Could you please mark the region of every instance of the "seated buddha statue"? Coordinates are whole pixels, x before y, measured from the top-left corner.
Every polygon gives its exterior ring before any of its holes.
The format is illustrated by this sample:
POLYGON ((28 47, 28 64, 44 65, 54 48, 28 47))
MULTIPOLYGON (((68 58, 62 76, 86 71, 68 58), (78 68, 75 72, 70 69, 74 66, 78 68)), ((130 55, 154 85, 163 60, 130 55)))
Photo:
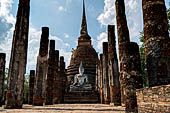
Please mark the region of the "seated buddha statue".
POLYGON ((79 67, 79 74, 76 74, 74 77, 74 82, 71 86, 70 84, 70 91, 87 91, 91 90, 92 86, 88 83, 88 75, 84 74, 84 70, 82 62, 81 63, 79 67))

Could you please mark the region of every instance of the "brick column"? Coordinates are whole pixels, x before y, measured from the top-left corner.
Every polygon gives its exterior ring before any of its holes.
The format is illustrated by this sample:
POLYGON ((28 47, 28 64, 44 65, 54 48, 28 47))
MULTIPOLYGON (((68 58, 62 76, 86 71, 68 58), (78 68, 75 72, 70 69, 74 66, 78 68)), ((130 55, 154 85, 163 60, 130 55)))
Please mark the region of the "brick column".
POLYGON ((23 101, 24 83, 24 76, 26 71, 27 57, 28 39, 29 23, 30 5, 30 0, 19 0, 19 6, 16 19, 16 23, 14 32, 12 45, 10 61, 8 77, 8 87, 6 97, 6 104, 5 108, 9 109, 22 108, 23 101))
POLYGON ((104 81, 103 76, 103 54, 100 54, 100 62, 99 67, 100 81, 100 103, 103 104, 104 104, 104 97, 103 84, 104 86, 103 81, 104 81))
MULTIPOLYGON (((122 65, 123 67, 122 61, 124 52, 122 52, 123 50, 121 47, 122 44, 130 42, 129 29, 128 29, 126 17, 125 10, 124 0, 116 0, 115 4, 116 6, 116 16, 117 26, 118 38, 119 54, 120 70, 121 72, 122 70, 122 65)), ((124 88, 121 83, 122 81, 120 78, 121 92, 121 103, 124 104, 125 104, 125 99, 124 88)))
POLYGON ((40 45, 39 54, 37 58, 36 74, 36 78, 34 88, 33 104, 33 105, 42 106, 45 101, 46 87, 46 76, 48 68, 48 58, 47 60, 48 54, 48 46, 49 38, 48 40, 49 36, 49 28, 47 27, 43 27, 42 30, 41 40, 40 45))
POLYGON ((33 101, 33 94, 34 88, 35 74, 35 70, 30 70, 30 76, 29 83, 29 87, 28 100, 28 104, 32 105, 33 101))
POLYGON ((104 94, 104 102, 105 104, 109 104, 110 102, 110 89, 109 84, 108 69, 108 43, 107 42, 103 42, 103 75, 104 83, 103 81, 104 88, 103 86, 104 90, 103 88, 104 94))
POLYGON ((144 29, 144 37, 146 49, 146 55, 147 71, 149 83, 149 87, 161 85, 170 84, 170 40, 168 30, 168 23, 166 9, 164 0, 143 0, 142 5, 143 5, 143 9, 144 29))
POLYGON ((59 102, 59 90, 60 92, 59 87, 60 87, 59 84, 60 80, 59 67, 59 52, 57 49, 55 52, 55 73, 54 78, 53 91, 53 102, 54 104, 58 104, 59 102))
POLYGON ((136 89, 142 88, 142 83, 141 71, 141 67, 139 51, 139 45, 138 47, 137 43, 131 42, 127 43, 125 43, 121 45, 122 50, 123 48, 122 52, 124 52, 123 56, 122 63, 123 64, 120 78, 122 81, 122 83, 121 83, 124 88, 125 100, 126 112, 130 112, 137 113, 137 102, 136 93, 136 89))
POLYGON ((0 105, 1 107, 3 103, 4 91, 4 85, 5 71, 5 66, 6 60, 5 62, 6 56, 6 54, 4 53, 0 53, 0 105))
POLYGON ((61 102, 64 102, 64 98, 65 88, 66 78, 65 69, 65 65, 64 58, 62 55, 60 58, 60 96, 61 102))
POLYGON ((47 82, 46 87, 46 100, 45 104, 48 105, 52 105, 53 103, 53 86, 54 82, 55 68, 55 64, 56 66, 55 61, 55 40, 50 40, 50 49, 49 53, 48 66, 47 80, 46 84, 47 82))
POLYGON ((113 25, 109 25, 108 28, 108 54, 109 70, 109 77, 110 93, 111 103, 114 103, 114 105, 121 105, 121 99, 120 88, 119 73, 118 61, 117 56, 116 47, 116 43, 115 39, 116 41, 115 32, 115 26, 113 25))

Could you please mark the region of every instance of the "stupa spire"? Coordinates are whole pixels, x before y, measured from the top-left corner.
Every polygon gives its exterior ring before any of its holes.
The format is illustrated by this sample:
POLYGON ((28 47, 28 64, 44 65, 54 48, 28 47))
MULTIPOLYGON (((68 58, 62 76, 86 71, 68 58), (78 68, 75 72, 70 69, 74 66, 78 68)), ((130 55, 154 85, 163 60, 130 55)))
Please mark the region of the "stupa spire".
POLYGON ((84 35, 88 34, 87 27, 86 17, 85 8, 85 4, 84 0, 83 1, 83 10, 82 23, 81 28, 80 35, 84 35))

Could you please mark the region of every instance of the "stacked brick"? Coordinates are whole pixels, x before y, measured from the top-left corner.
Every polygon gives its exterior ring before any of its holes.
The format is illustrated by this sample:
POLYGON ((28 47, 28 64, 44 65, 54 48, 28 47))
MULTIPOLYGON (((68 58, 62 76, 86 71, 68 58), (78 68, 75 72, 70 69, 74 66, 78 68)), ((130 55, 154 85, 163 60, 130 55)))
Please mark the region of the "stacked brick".
POLYGON ((43 27, 42 30, 42 32, 40 44, 39 54, 37 58, 36 76, 36 78, 34 88, 33 104, 33 105, 42 106, 45 101, 46 89, 46 76, 48 68, 48 46, 49 38, 48 40, 49 36, 49 28, 45 27, 43 27))
POLYGON ((168 23, 166 9, 164 0, 153 0, 155 1, 147 0, 143 0, 142 5, 143 5, 143 9, 144 29, 144 37, 146 49, 146 56, 147 70, 149 82, 149 86, 151 87, 153 86, 170 84, 170 40, 168 30, 168 23))
POLYGON ((22 108, 23 101, 23 97, 24 85, 23 87, 24 81, 24 77, 26 70, 27 56, 28 40, 29 22, 30 4, 30 0, 19 0, 19 7, 18 9, 16 23, 13 38, 11 53, 10 63, 8 77, 8 87, 6 97, 6 104, 5 108, 11 108, 9 109, 16 108, 22 108))
POLYGON ((169 105, 170 99, 170 85, 165 85, 161 86, 157 86, 149 88, 145 88, 143 89, 137 90, 137 95, 138 109, 138 113, 150 113, 148 112, 157 113, 169 113, 170 109, 170 103, 169 105))
POLYGON ((6 54, 4 53, 0 53, 0 105, 1 107, 3 103, 4 91, 4 85, 5 71, 5 66, 6 60, 5 62, 6 56, 6 54))

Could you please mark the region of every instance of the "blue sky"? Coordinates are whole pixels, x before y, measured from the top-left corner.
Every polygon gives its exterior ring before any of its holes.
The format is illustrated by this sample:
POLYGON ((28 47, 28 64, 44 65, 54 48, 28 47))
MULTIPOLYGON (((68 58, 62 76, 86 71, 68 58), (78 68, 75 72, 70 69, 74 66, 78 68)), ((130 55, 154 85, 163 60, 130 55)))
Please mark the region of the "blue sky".
MULTIPOLYGON (((77 44, 77 38, 79 38, 82 13, 82 0, 31 0, 30 22, 29 41, 28 55, 27 66, 27 73, 31 69, 35 69, 39 46, 39 42, 41 34, 41 27, 46 26, 50 28, 50 39, 56 39, 56 49, 60 49, 60 55, 63 55, 68 67, 72 48, 76 48, 77 44)), ((116 24, 115 19, 115 0, 85 0, 88 29, 89 35, 92 37, 93 45, 97 52, 101 52, 102 48, 102 42, 107 40, 107 31, 106 29, 108 24, 116 24)), ((12 36, 15 24, 15 20, 18 6, 18 0, 0 0, 0 41, 1 39, 0 46, 0 52, 4 52, 7 53, 7 62, 6 67, 8 68, 9 64, 10 52, 11 50, 12 36)), ((137 42, 140 46, 139 39, 139 32, 142 31, 143 26, 142 15, 142 9, 141 5, 142 0, 125 0, 126 8, 126 13, 130 32, 131 40, 137 42)), ((166 0, 166 4, 168 8, 168 0, 166 0)))

